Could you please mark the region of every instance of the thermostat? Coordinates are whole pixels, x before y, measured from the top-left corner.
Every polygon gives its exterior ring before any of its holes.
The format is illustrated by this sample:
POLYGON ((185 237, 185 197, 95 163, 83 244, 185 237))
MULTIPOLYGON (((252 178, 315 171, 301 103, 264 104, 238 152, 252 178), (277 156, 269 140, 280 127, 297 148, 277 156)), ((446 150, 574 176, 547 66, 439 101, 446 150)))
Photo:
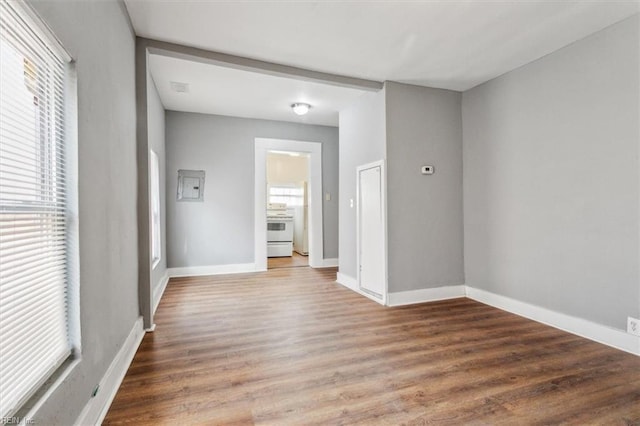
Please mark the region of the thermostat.
POLYGON ((421 167, 421 173, 425 175, 429 175, 434 174, 434 166, 428 165, 426 165, 421 167))

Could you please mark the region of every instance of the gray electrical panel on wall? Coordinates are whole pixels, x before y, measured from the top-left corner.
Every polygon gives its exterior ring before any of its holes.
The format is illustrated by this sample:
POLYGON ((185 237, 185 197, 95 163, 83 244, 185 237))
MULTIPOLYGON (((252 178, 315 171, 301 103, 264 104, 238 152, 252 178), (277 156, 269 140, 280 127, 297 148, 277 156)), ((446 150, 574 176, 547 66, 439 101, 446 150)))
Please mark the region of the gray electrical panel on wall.
POLYGON ((200 202, 204 201, 204 189, 205 171, 201 170, 178 170, 178 178, 177 201, 193 201, 200 202))

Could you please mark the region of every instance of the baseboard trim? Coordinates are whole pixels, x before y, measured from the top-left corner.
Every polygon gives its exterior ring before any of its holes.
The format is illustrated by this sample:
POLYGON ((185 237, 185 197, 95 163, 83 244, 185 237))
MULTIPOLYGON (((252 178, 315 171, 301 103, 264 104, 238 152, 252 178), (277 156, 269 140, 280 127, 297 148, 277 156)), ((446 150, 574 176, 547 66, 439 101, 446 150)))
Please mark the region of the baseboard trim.
POLYGON ((218 265, 202 266, 188 267, 168 268, 168 275, 170 278, 177 277, 200 276, 239 273, 256 272, 256 267, 255 263, 247 263, 245 264, 236 264, 218 265))
MULTIPOLYGON (((443 300, 461 297, 467 297, 474 300, 556 328, 615 348, 636 355, 640 356, 640 337, 600 324, 500 295, 466 285, 456 285, 433 288, 388 293, 387 306, 399 306, 443 300)), ((163 278, 163 282, 154 292, 154 313, 157 307, 168 282, 171 277, 210 275, 251 272, 256 272, 255 263, 176 268, 169 268, 163 278)), ((384 301, 361 290, 358 285, 357 279, 342 273, 338 272, 336 276, 336 282, 351 290, 380 304, 385 305, 384 301)), ((338 259, 324 259, 322 267, 330 267, 337 266, 338 259)))
POLYGON ((157 309, 161 299, 165 291, 170 278, 169 274, 169 270, 167 269, 164 274, 159 283, 154 289, 153 294, 154 306, 153 310, 154 316, 157 309))
POLYGON ((466 293, 464 285, 454 285, 452 286, 447 286, 406 291, 389 293, 388 302, 388 306, 400 306, 421 303, 443 300, 456 298, 465 297, 466 293))
POLYGON ((143 327, 143 320, 140 316, 136 321, 128 336, 99 383, 99 390, 95 397, 91 398, 86 404, 75 423, 77 425, 98 425, 102 423, 128 369, 139 346, 145 333, 143 327))
POLYGON ((320 266, 320 268, 337 267, 338 265, 338 258, 324 258, 323 261, 322 266, 320 266))
POLYGON ((351 290, 358 292, 358 287, 357 280, 354 278, 342 273, 338 272, 337 271, 336 278, 336 282, 351 290))
POLYGON ((379 299, 372 295, 361 290, 359 287, 357 279, 347 275, 338 272, 336 278, 336 282, 349 289, 379 304, 384 305, 384 300, 379 299))
MULTIPOLYGON (((389 293, 387 305, 392 307, 415 304, 462 297, 467 297, 474 300, 550 326, 588 339, 635 355, 640 356, 640 337, 632 335, 621 330, 524 302, 465 285, 449 286, 389 293)), ((342 273, 337 272, 336 282, 347 288, 380 304, 385 303, 360 289, 356 279, 342 273)))
POLYGON ((632 354, 640 356, 640 338, 616 329, 580 318, 550 310, 545 308, 479 289, 466 285, 466 293, 468 298, 556 328, 615 348, 632 354))

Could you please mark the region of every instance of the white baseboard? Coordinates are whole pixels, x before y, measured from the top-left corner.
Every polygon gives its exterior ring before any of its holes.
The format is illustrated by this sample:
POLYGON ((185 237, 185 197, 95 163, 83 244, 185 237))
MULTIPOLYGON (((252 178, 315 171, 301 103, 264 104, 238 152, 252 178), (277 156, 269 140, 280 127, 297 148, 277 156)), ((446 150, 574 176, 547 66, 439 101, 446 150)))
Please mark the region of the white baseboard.
POLYGON ((338 272, 336 278, 336 282, 351 290, 376 302, 384 306, 384 301, 372 295, 361 290, 356 279, 347 275, 338 272))
POLYGON ((456 285, 452 286, 447 286, 398 292, 389 293, 388 298, 388 306, 398 306, 414 304, 456 298, 465 297, 466 294, 464 285, 456 285))
POLYGON ((338 266, 338 258, 324 258, 323 261, 322 265, 320 266, 321 268, 336 267, 338 266))
POLYGON ((247 263, 245 264, 236 264, 218 265, 202 266, 188 267, 168 268, 168 275, 170 278, 179 277, 213 275, 239 273, 256 272, 256 267, 255 263, 247 263))
MULTIPOLYGON (((633 354, 640 356, 640 337, 632 335, 621 330, 555 311, 465 285, 457 285, 435 288, 389 293, 387 306, 399 306, 462 297, 466 297, 480 302, 559 329, 612 347, 633 354)), ((360 290, 356 279, 347 275, 338 272, 336 282, 353 291, 379 303, 384 304, 381 300, 360 290)))
POLYGON ((636 355, 640 355, 640 337, 634 336, 623 331, 576 317, 558 312, 479 289, 466 286, 467 297, 474 300, 559 329, 636 355))
POLYGON ((160 281, 160 283, 155 286, 153 293, 153 301, 154 305, 153 312, 155 314, 161 299, 165 291, 170 278, 168 268, 160 281))
POLYGON ((144 335, 143 322, 143 318, 139 316, 129 334, 104 375, 100 381, 98 393, 88 401, 75 423, 77 425, 98 425, 102 423, 126 373, 141 342, 144 335))
POLYGON ((358 291, 358 287, 357 280, 354 278, 339 272, 337 272, 336 277, 336 282, 342 285, 347 288, 357 292, 358 291))

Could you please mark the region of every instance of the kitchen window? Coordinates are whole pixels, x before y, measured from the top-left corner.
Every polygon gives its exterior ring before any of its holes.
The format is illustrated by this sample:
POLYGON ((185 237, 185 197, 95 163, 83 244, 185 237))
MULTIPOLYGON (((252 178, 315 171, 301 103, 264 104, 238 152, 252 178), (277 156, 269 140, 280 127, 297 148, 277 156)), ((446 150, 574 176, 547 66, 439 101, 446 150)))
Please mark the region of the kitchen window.
POLYGON ((271 185, 269 188, 269 203, 286 203, 287 207, 303 206, 304 197, 304 191, 303 187, 290 185, 292 186, 284 185, 285 186, 271 185))
POLYGON ((14 415, 72 355, 79 346, 78 325, 69 319, 77 317, 78 274, 77 267, 77 205, 74 187, 76 172, 75 132, 69 123, 75 118, 75 110, 69 100, 73 84, 70 74, 71 59, 31 9, 23 3, 0 0, 0 285, 0 416, 6 418, 14 415))

